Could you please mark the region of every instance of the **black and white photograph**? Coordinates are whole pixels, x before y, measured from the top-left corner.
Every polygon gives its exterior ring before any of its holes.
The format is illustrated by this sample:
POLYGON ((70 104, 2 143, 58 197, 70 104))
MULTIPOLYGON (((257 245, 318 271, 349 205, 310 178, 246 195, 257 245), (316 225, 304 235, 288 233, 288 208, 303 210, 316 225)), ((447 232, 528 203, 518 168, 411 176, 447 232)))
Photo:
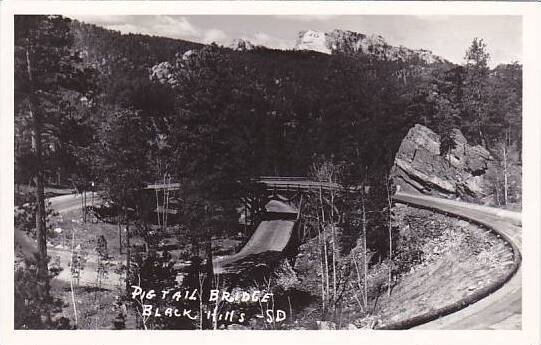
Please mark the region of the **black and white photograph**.
POLYGON ((13 31, 11 57, 13 62, 12 89, 13 106, 1 116, 12 124, 12 191, 2 189, 13 201, 10 207, 13 243, 3 247, 12 251, 13 290, 2 290, 12 298, 11 330, 118 330, 157 331, 161 330, 254 331, 347 331, 360 337, 372 330, 453 330, 524 330, 523 261, 523 200, 525 159, 523 134, 524 22, 523 15, 441 14, 398 15, 328 14, 94 14, 54 12, 12 15, 13 31))

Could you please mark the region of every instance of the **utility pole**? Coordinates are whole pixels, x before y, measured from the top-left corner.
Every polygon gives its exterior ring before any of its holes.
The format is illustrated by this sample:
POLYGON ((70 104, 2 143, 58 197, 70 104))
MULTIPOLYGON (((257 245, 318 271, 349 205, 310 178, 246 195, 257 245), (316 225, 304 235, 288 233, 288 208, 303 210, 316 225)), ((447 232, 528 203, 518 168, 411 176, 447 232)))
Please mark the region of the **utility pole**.
POLYGON ((87 206, 86 195, 86 185, 83 191, 83 222, 86 223, 87 215, 86 204, 87 206))

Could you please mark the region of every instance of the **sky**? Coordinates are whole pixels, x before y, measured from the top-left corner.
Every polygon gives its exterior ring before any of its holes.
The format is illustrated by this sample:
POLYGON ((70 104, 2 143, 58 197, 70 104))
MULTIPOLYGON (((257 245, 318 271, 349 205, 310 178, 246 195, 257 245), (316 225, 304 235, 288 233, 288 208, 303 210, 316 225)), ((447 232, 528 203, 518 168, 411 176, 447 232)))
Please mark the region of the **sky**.
POLYGON ((280 49, 289 49, 294 47, 299 31, 307 30, 328 31, 335 29, 349 30, 361 33, 382 35, 388 44, 401 45, 414 49, 426 49, 454 63, 463 63, 465 51, 474 37, 484 38, 491 58, 490 65, 493 67, 501 63, 520 62, 522 55, 522 20, 520 16, 457 16, 401 16, 379 15, 304 16, 297 15, 283 16, 253 15, 192 15, 188 16, 158 15, 138 15, 128 16, 114 15, 112 16, 73 16, 72 18, 125 33, 140 33, 175 38, 204 43, 215 43, 227 45, 235 38, 247 39, 255 44, 280 49))

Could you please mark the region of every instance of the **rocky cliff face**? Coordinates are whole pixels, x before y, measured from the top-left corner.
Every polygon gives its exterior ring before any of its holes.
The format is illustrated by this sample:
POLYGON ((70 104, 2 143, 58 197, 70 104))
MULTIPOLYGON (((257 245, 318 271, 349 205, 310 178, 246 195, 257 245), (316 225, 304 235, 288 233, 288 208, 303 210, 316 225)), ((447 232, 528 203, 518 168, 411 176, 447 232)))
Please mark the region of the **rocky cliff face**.
POLYGON ((297 50, 310 50, 317 51, 328 54, 339 52, 344 53, 359 53, 372 56, 378 59, 385 60, 410 62, 416 59, 422 62, 429 64, 437 62, 444 62, 441 58, 433 54, 427 50, 415 50, 400 46, 397 47, 387 44, 383 37, 378 35, 367 35, 360 33, 349 31, 345 31, 336 29, 330 32, 322 32, 311 30, 299 32, 295 48, 297 50))
POLYGON ((459 130, 454 132, 456 146, 449 155, 440 156, 440 137, 425 126, 417 124, 411 129, 403 140, 395 159, 395 164, 392 170, 392 174, 401 191, 428 194, 450 198, 456 198, 481 201, 488 193, 485 189, 484 176, 492 159, 488 151, 480 146, 471 146, 459 130))
POLYGON ((228 47, 233 50, 238 51, 249 51, 254 49, 255 47, 250 41, 243 39, 234 39, 230 45, 228 47))

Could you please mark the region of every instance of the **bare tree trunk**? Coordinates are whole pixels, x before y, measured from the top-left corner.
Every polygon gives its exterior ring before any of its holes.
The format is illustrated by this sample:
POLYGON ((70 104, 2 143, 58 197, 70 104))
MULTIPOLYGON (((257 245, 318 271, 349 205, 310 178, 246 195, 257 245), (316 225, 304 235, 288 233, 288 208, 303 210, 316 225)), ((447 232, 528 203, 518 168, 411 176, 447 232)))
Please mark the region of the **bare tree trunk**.
POLYGON ((503 173, 504 181, 504 205, 508 205, 508 180, 507 161, 507 142, 505 142, 502 149, 503 153, 503 163, 504 169, 503 173))
MULTIPOLYGON (((333 304, 335 304, 337 300, 337 291, 336 268, 336 240, 334 222, 334 192, 331 191, 331 213, 330 218, 331 224, 332 246, 332 255, 333 283, 333 304)), ((333 306, 336 307, 336 305, 333 306)))
MULTIPOLYGON (((210 226, 207 226, 207 232, 206 230, 207 236, 205 244, 206 246, 207 265, 206 270, 209 278, 210 277, 214 277, 213 259, 212 248, 212 230, 210 226)), ((213 213, 212 208, 209 212, 209 206, 205 204, 205 214, 206 220, 208 220, 212 219, 213 213)))
POLYGON ((167 200, 166 202, 167 196, 166 178, 166 174, 164 172, 163 183, 164 188, 163 191, 162 210, 162 217, 163 231, 167 230, 166 229, 166 207, 167 200))
POLYGON ((325 214, 323 205, 322 190, 321 184, 319 188, 320 207, 322 219, 321 224, 322 224, 323 234, 324 255, 325 269, 325 280, 326 286, 327 296, 328 298, 328 293, 330 290, 329 268, 328 257, 328 251, 327 242, 325 234, 325 214))
POLYGON ((130 249, 130 231, 129 226, 130 228, 129 220, 127 214, 127 209, 125 206, 124 211, 124 215, 126 223, 126 291, 129 291, 130 286, 129 279, 129 275, 131 266, 130 249))
POLYGON ((29 42, 26 51, 27 75, 30 89, 29 94, 29 112, 32 119, 32 147, 34 152, 36 169, 35 176, 36 189, 35 193, 36 203, 36 234, 38 245, 38 283, 40 287, 40 294, 44 297, 48 297, 49 293, 48 270, 47 263, 48 259, 47 250, 46 217, 44 190, 44 178, 42 156, 42 122, 40 114, 38 110, 38 102, 35 96, 33 77, 32 64, 30 54, 30 45, 29 42))
POLYGON ((206 240, 206 245, 207 265, 207 273, 210 277, 214 276, 213 262, 212 245, 211 240, 212 242, 212 235, 209 230, 209 232, 208 236, 210 236, 210 238, 206 240))
POLYGON ((87 217, 87 208, 86 189, 86 185, 85 188, 83 192, 83 204, 84 202, 83 211, 83 222, 86 223, 87 217))
MULTIPOLYGON (((215 305, 213 311, 213 317, 212 321, 213 329, 216 330, 218 329, 218 319, 219 319, 218 315, 221 302, 219 297, 217 300, 216 298, 215 305)), ((220 281, 220 276, 218 275, 213 279, 215 282, 215 289, 219 290, 221 288, 219 287, 220 281)))
POLYGON ((117 223, 118 227, 119 243, 119 249, 121 255, 122 253, 122 232, 120 220, 120 213, 117 213, 117 223))
MULTIPOLYGON (((91 195, 91 209, 94 215, 95 215, 94 210, 94 190, 93 183, 95 182, 92 182, 91 195)), ((96 217, 92 217, 91 222, 94 223, 94 218, 96 217)))
MULTIPOLYGON (((72 301, 74 312, 75 328, 77 328, 78 320, 76 304, 75 299, 75 295, 73 283, 73 274, 70 278, 70 285, 72 301)), ((72 231, 72 237, 71 258, 71 264, 70 266, 73 270, 73 260, 75 244, 75 231, 72 231)))
POLYGON ((320 260, 321 280, 321 285, 322 307, 322 313, 324 314, 326 310, 326 299, 325 282, 324 261, 324 255, 323 253, 321 241, 322 241, 320 225, 320 221, 318 212, 316 212, 317 216, 317 220, 318 242, 318 248, 320 256, 320 260))
POLYGON ((171 182, 171 178, 169 175, 168 180, 167 188, 166 207, 164 211, 165 213, 166 211, 165 218, 165 226, 167 229, 168 221, 168 216, 169 206, 170 194, 171 182))
POLYGON ((325 270, 324 276, 325 276, 326 297, 327 303, 329 299, 330 288, 329 269, 328 254, 328 250, 327 241, 325 233, 324 225, 323 224, 322 229, 323 251, 324 251, 323 255, 325 270))
POLYGON ((363 264, 363 280, 364 278, 363 285, 363 296, 364 300, 365 310, 368 310, 367 281, 368 270, 367 241, 366 215, 364 195, 362 197, 362 222, 363 238, 363 253, 364 257, 363 264))
POLYGON ((203 289, 204 277, 199 267, 198 277, 199 287, 199 322, 200 330, 203 330, 203 289))
POLYGON ((390 193, 389 184, 389 180, 387 177, 386 182, 387 197, 388 205, 388 217, 389 215, 388 224, 388 228, 389 250, 389 256, 388 261, 389 259, 388 278, 388 296, 390 297, 391 293, 392 271, 392 226, 391 222, 392 218, 392 214, 391 209, 392 205, 392 201, 390 193))
MULTIPOLYGON (((362 285, 361 282, 361 277, 357 261, 355 255, 352 255, 352 257, 354 264, 357 276, 357 287, 358 291, 363 291, 362 285)), ((363 305, 364 301, 364 296, 363 299, 363 303, 361 303, 357 296, 357 293, 355 293, 355 297, 362 311, 366 311, 366 305, 363 305)))
POLYGON ((159 229, 161 229, 160 216, 159 201, 159 197, 158 188, 155 189, 156 201, 156 213, 158 225, 159 229))

